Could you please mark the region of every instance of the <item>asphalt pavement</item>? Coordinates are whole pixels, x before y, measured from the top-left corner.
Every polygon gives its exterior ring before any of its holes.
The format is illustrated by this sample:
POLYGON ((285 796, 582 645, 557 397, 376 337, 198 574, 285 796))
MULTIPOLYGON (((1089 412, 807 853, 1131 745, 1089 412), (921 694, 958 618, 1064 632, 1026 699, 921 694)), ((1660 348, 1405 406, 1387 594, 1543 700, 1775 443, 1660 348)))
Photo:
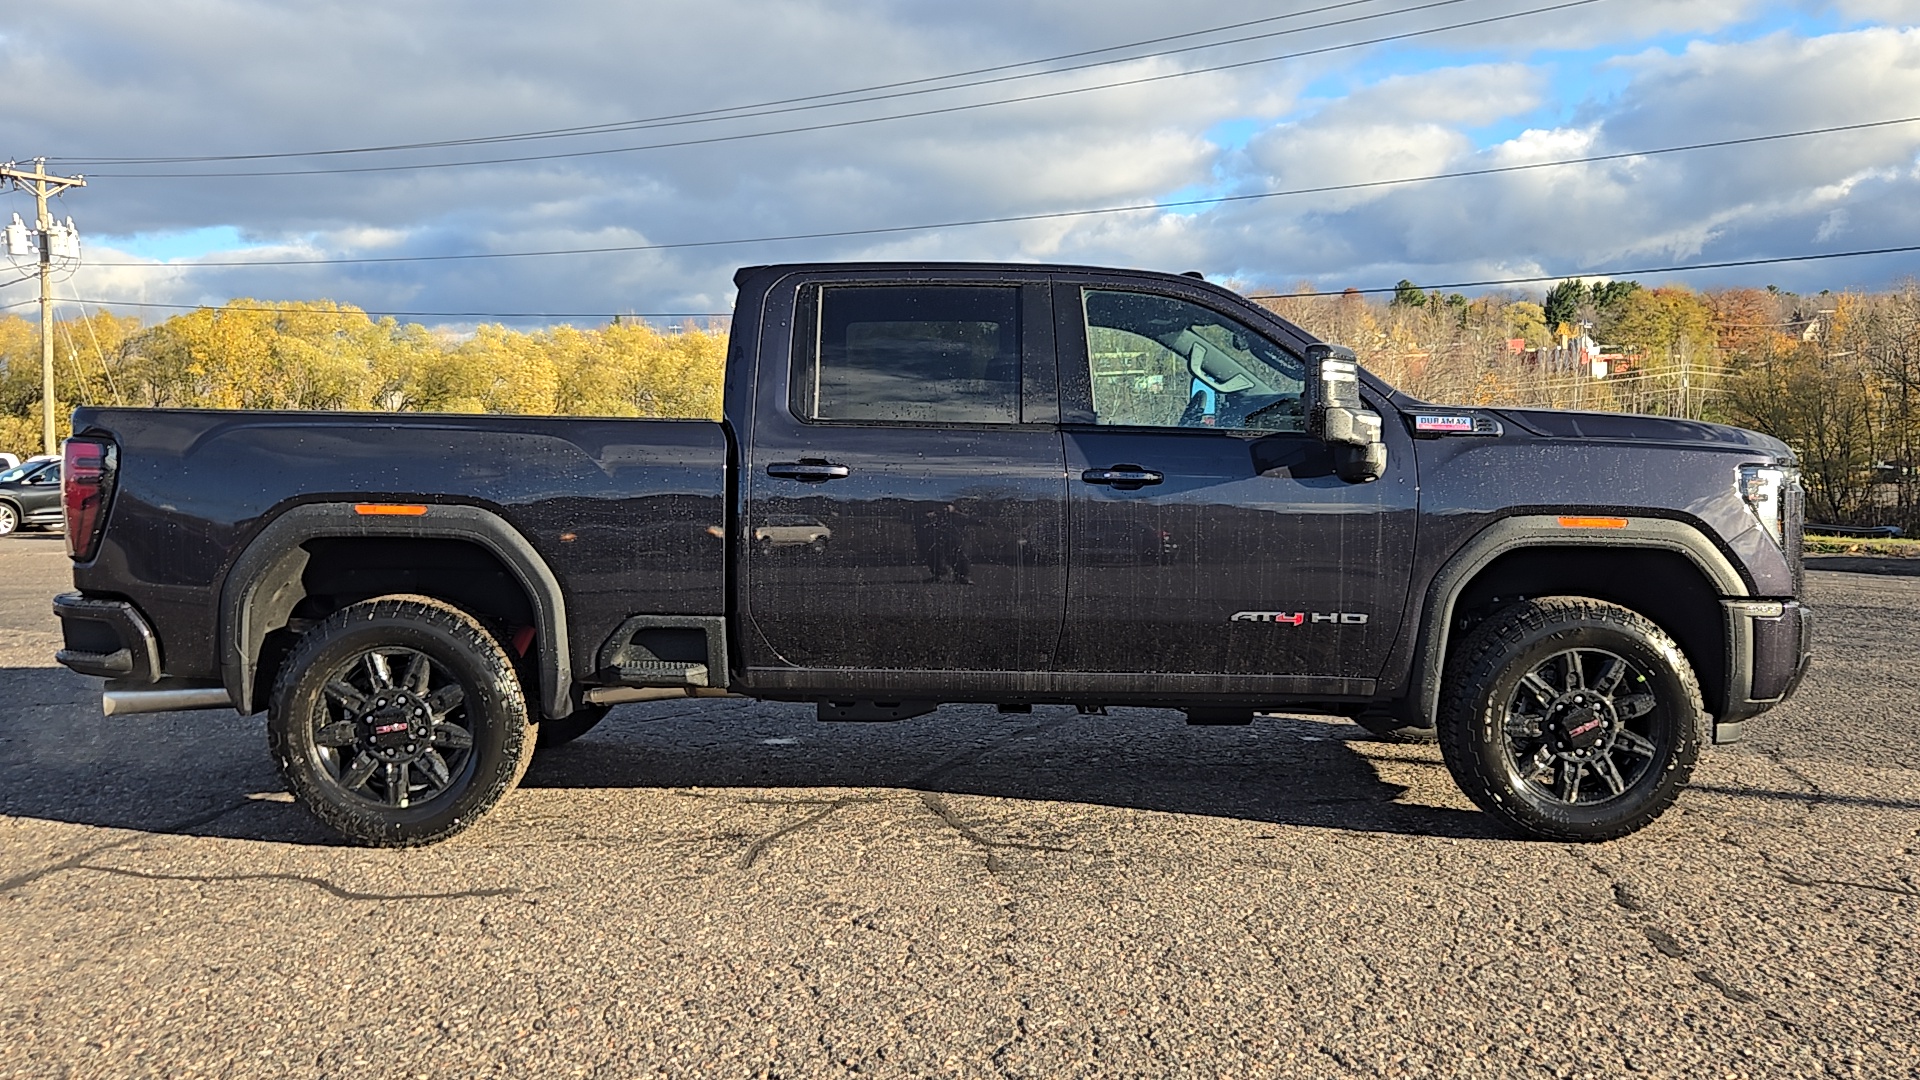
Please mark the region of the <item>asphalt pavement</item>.
POLYGON ((337 846, 280 790, 259 719, 214 712, 102 718, 95 683, 51 664, 59 637, 47 600, 67 585, 59 539, 27 533, 0 543, 0 1077, 1075 1076, 1911 1076, 1920 1064, 1920 577, 1812 568, 1808 592, 1818 611, 1817 664, 1797 699, 1752 725, 1748 743, 1708 750, 1691 791, 1658 823, 1632 838, 1591 846, 1516 841, 1458 794, 1433 748, 1374 743, 1344 720, 1274 716, 1245 727, 1188 728, 1173 711, 1037 709, 1029 716, 961 706, 895 725, 824 725, 807 708, 728 700, 624 706, 580 742, 542 753, 519 789, 463 837, 422 850, 373 851, 337 846))

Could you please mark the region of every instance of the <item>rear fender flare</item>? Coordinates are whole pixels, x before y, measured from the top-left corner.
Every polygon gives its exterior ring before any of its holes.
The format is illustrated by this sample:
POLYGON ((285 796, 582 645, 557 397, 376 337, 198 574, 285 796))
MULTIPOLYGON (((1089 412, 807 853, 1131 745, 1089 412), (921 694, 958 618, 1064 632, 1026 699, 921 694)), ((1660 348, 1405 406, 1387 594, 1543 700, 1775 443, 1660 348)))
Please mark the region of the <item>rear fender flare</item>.
POLYGON ((433 504, 421 516, 368 515, 357 512, 354 503, 314 503, 289 508, 259 532, 236 560, 221 588, 219 631, 222 682, 243 711, 255 711, 258 662, 269 624, 284 617, 298 598, 289 587, 298 580, 308 556, 302 544, 319 537, 376 537, 458 540, 473 543, 496 557, 515 577, 525 591, 535 615, 539 646, 539 709, 544 717, 557 719, 572 713, 572 680, 564 598, 559 583, 546 562, 520 532, 499 515, 475 506, 433 504))

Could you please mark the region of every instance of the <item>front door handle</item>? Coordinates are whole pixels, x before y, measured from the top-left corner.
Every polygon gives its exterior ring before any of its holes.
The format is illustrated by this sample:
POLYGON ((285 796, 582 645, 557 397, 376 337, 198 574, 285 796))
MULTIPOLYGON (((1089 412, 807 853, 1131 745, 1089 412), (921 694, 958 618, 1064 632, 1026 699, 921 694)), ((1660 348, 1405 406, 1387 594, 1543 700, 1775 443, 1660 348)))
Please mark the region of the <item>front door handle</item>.
POLYGON ((769 464, 766 469, 767 474, 772 477, 798 480, 804 482, 815 483, 844 478, 850 475, 850 469, 846 466, 819 460, 807 460, 798 462, 778 462, 769 464))
POLYGON ((1090 469, 1083 471, 1081 478, 1085 483, 1111 486, 1125 490, 1135 489, 1142 486, 1159 484, 1163 482, 1164 476, 1161 472, 1130 464, 1123 464, 1107 469, 1090 469))

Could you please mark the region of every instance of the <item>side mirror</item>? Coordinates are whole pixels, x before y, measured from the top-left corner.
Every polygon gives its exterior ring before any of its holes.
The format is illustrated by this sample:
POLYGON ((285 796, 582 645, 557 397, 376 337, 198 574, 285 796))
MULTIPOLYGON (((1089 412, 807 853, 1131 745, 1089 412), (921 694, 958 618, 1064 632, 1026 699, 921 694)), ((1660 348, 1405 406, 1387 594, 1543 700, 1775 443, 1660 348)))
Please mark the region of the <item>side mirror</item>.
POLYGON ((1371 482, 1383 476, 1386 466, 1386 450, 1382 434, 1382 419, 1377 413, 1365 408, 1359 390, 1359 371, 1355 354, 1344 346, 1319 343, 1307 347, 1307 397, 1308 431, 1329 446, 1333 453, 1336 474, 1348 482, 1371 482))

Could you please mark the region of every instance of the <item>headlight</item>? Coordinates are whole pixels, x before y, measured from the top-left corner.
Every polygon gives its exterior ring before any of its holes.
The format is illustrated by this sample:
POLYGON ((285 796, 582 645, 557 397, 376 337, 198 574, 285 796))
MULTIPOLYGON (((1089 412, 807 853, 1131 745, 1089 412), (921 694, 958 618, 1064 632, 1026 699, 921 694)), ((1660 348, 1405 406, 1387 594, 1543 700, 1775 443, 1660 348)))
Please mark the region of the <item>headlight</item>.
POLYGON ((1784 546, 1785 513, 1784 488, 1794 476, 1794 470, 1778 466, 1745 465, 1739 469, 1738 492, 1775 542, 1784 546))

